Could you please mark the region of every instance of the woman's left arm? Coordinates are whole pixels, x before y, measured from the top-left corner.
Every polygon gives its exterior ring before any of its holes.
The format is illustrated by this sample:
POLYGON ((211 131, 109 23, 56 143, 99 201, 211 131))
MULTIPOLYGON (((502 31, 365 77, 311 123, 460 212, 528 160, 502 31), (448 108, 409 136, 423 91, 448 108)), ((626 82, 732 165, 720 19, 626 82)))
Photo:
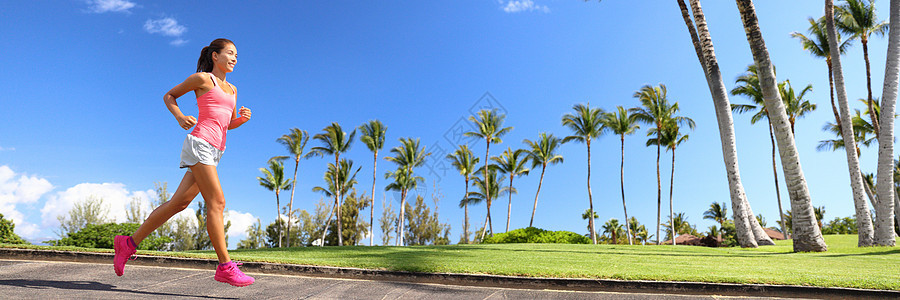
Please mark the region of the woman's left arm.
POLYGON ((229 130, 237 128, 241 126, 251 118, 251 110, 248 108, 242 106, 239 110, 235 109, 233 112, 232 118, 228 128, 229 130), (240 116, 237 116, 239 112, 240 116))
MULTIPOLYGON (((248 108, 242 106, 239 110, 235 107, 232 114, 231 121, 228 128, 229 130, 237 128, 241 126, 251 118, 251 110, 248 108)), ((236 95, 236 86, 229 84, 236 95)))

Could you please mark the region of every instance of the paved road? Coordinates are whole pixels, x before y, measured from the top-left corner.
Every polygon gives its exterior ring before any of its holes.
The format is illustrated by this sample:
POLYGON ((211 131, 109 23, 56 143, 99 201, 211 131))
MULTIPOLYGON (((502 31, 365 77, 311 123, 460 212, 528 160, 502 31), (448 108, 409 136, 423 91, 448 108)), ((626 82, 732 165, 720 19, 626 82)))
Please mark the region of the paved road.
POLYGON ((9 299, 164 299, 186 299, 195 298, 218 299, 442 299, 763 299, 713 296, 695 296, 644 294, 627 294, 600 292, 582 292, 493 288, 338 279, 260 274, 249 274, 256 278, 256 284, 242 288, 237 288, 213 280, 214 271, 189 269, 136 266, 130 265, 126 267, 124 276, 116 277, 110 264, 6 260, 0 260, 0 298, 9 299))

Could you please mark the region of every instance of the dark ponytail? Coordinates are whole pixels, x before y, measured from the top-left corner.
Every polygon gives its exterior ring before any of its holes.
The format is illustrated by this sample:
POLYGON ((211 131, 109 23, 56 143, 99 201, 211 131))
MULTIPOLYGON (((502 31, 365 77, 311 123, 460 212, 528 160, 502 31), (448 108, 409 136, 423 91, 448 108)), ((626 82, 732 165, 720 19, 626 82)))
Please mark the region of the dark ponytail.
POLYGON ((204 47, 201 51, 197 66, 197 72, 209 72, 213 70, 213 66, 212 53, 214 52, 219 53, 223 49, 229 44, 234 45, 234 44, 231 40, 220 38, 211 42, 209 46, 204 47))

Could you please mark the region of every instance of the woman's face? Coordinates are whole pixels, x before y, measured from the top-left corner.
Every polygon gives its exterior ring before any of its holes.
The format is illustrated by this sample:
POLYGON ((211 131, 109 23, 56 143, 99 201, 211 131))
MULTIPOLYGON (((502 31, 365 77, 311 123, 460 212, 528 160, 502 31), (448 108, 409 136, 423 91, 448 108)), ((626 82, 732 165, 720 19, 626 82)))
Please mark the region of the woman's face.
POLYGON ((235 45, 229 44, 219 52, 213 54, 213 60, 216 67, 225 72, 228 73, 233 71, 237 61, 237 51, 235 45))

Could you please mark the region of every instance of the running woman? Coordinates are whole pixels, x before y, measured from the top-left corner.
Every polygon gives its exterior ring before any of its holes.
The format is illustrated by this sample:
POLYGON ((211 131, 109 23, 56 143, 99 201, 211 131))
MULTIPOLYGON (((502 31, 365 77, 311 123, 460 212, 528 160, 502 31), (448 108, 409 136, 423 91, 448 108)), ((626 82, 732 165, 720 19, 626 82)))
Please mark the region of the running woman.
POLYGON ((219 262, 214 279, 235 286, 246 286, 254 283, 254 278, 246 275, 237 268, 239 264, 230 260, 226 245, 223 214, 225 199, 217 174, 217 165, 225 149, 227 130, 239 127, 251 118, 251 109, 243 107, 236 111, 236 88, 226 81, 226 74, 233 71, 237 60, 237 51, 233 42, 227 39, 217 39, 202 49, 197 68, 197 72, 173 88, 164 95, 164 103, 180 126, 186 130, 194 128, 185 138, 182 149, 180 167, 188 169, 172 198, 154 210, 132 236, 116 236, 114 240, 114 268, 117 275, 122 277, 125 264, 136 252, 137 245, 151 233, 177 213, 187 208, 199 192, 206 203, 207 215, 207 230, 219 262), (195 93, 199 110, 199 119, 183 114, 176 103, 176 99, 190 91, 195 93))

